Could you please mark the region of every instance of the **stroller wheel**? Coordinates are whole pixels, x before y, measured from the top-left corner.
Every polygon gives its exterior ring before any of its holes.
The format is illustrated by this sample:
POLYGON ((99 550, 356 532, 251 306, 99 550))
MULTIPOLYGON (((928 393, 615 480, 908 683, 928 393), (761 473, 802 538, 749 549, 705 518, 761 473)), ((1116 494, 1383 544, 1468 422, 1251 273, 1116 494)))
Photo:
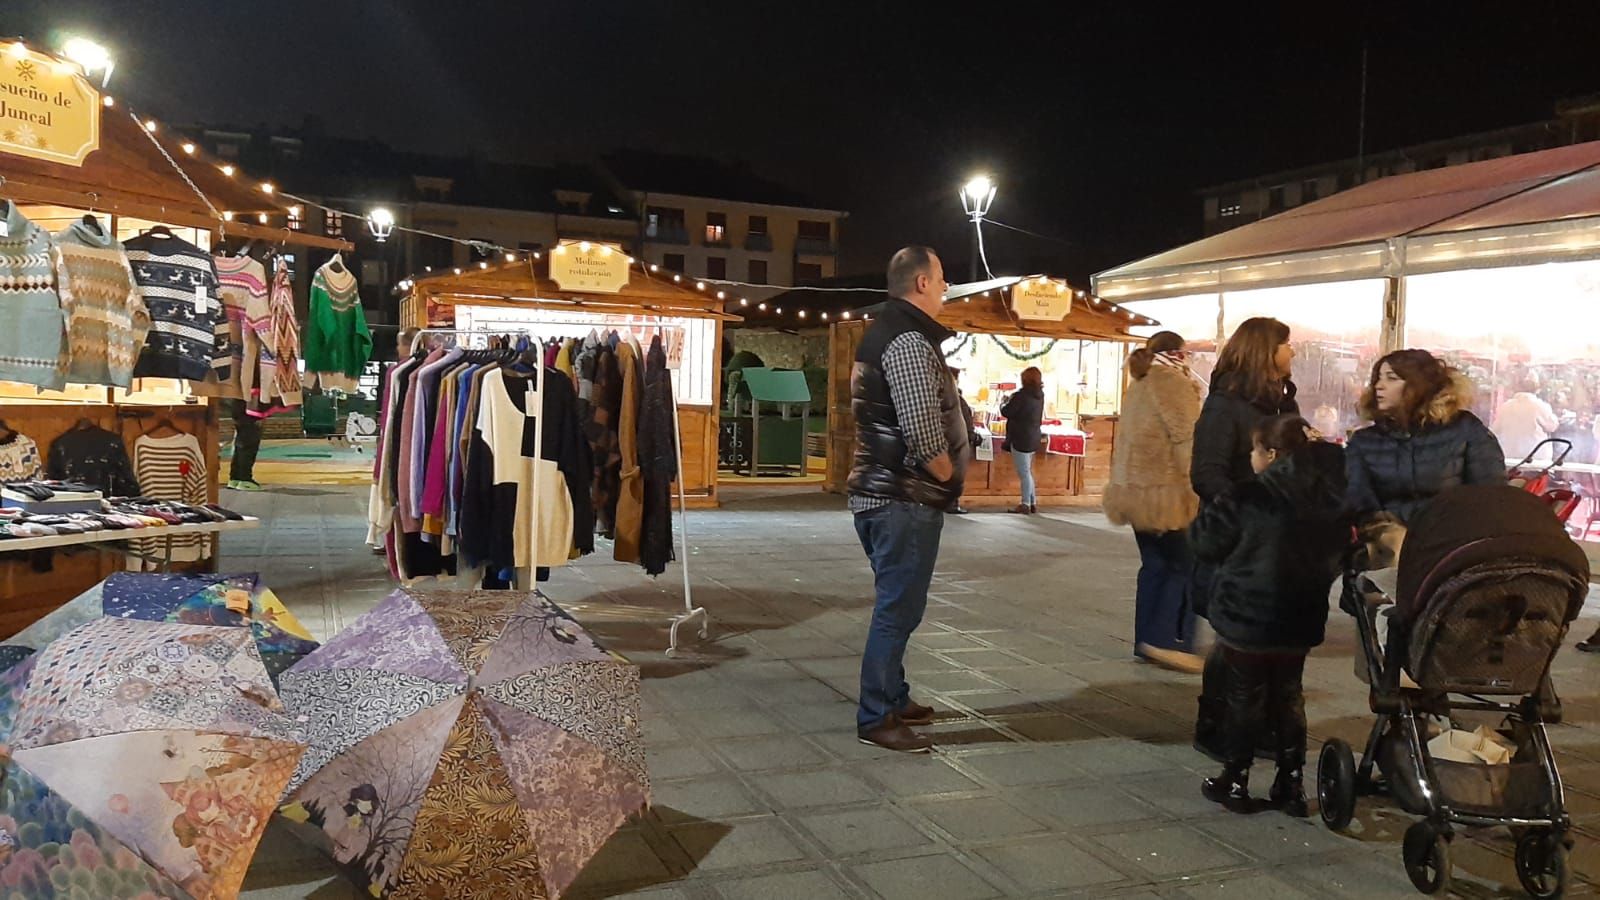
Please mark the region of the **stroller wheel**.
POLYGON ((1321 817, 1324 823, 1330 830, 1341 831, 1348 827, 1353 817, 1356 800, 1356 774, 1352 751, 1348 744, 1338 739, 1330 739, 1323 746, 1319 756, 1317 776, 1317 793, 1321 817))
POLYGON ((1516 842, 1515 861, 1518 877, 1524 890, 1532 897, 1542 899, 1563 897, 1571 879, 1567 861, 1567 846, 1549 829, 1540 827, 1527 830, 1516 842))
POLYGON ((1415 888, 1422 894, 1448 893, 1451 879, 1451 869, 1448 837, 1425 820, 1409 826, 1405 834, 1403 844, 1403 858, 1406 871, 1415 888))

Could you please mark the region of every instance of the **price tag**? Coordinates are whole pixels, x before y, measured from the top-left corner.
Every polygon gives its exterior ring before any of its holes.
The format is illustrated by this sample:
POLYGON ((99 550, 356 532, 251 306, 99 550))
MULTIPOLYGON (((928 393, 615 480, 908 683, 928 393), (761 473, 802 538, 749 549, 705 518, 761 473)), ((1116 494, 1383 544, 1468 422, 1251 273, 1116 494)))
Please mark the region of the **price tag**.
POLYGON ((197 283, 195 286, 194 307, 197 314, 201 314, 205 313, 207 304, 207 299, 205 287, 204 283, 197 283))

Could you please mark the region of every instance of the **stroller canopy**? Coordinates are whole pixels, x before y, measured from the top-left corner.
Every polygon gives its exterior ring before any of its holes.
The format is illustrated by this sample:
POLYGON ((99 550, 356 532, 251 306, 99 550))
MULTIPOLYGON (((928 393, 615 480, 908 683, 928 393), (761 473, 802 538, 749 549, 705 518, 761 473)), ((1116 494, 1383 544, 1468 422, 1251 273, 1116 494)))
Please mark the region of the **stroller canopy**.
POLYGON ((1590 570, 1586 554, 1570 537, 1544 500, 1518 488, 1498 484, 1464 486, 1447 490, 1430 501, 1410 522, 1401 554, 1397 581, 1396 612, 1402 619, 1410 619, 1429 598, 1415 596, 1436 569, 1448 560, 1449 571, 1434 579, 1435 584, 1474 565, 1511 557, 1548 562, 1587 581, 1590 570))

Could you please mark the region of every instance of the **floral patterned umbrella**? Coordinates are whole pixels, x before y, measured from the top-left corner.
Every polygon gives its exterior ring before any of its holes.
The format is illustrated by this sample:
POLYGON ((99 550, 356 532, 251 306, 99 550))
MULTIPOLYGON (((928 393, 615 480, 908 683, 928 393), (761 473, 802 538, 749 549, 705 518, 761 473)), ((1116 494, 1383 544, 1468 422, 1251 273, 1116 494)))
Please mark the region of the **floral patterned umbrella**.
POLYGON ((101 617, 68 632, 0 676, 0 858, 0 897, 34 900, 121 900, 171 897, 204 900, 237 896, 249 861, 304 748, 293 723, 285 717, 249 630, 101 617))
POLYGON ((618 826, 649 802, 639 716, 638 669, 604 650, 568 615, 540 595, 500 591, 398 591, 282 675, 283 699, 290 713, 304 722, 310 747, 295 773, 281 811, 373 897, 558 898, 618 826))
POLYGON ((256 573, 229 575, 206 574, 188 575, 123 572, 114 574, 0 644, 0 671, 33 654, 72 629, 104 616, 201 625, 248 626, 253 633, 264 664, 273 678, 316 648, 317 643, 270 589, 262 586, 256 573))

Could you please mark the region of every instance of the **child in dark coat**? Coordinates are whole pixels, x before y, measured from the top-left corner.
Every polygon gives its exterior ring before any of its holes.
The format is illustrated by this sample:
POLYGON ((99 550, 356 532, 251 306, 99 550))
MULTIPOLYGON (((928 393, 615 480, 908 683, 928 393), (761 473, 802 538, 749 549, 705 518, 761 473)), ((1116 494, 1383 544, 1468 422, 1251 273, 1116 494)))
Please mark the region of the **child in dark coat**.
POLYGON ((1278 736, 1277 773, 1269 804, 1301 818, 1307 814, 1302 781, 1306 739, 1302 678, 1306 654, 1324 640, 1330 586, 1337 576, 1352 533, 1343 509, 1346 484, 1343 449, 1318 439, 1306 420, 1293 414, 1270 417, 1254 428, 1251 461, 1256 477, 1233 488, 1203 509, 1191 530, 1195 556, 1217 566, 1210 585, 1209 614, 1226 663, 1228 713, 1223 742, 1226 760, 1222 774, 1203 783, 1204 796, 1235 811, 1249 811, 1248 776, 1258 736, 1274 725, 1278 736))

